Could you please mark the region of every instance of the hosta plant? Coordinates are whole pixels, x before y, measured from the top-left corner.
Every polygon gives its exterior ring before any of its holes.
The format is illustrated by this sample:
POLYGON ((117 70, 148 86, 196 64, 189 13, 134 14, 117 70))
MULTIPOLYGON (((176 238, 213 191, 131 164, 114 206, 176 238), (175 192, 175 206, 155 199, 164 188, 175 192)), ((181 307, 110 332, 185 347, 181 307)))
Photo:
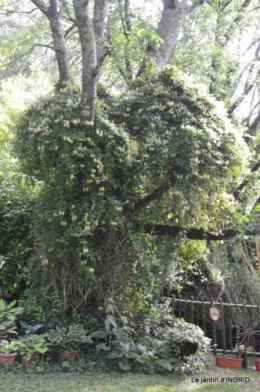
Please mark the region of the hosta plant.
POLYGON ((3 354, 10 354, 17 351, 19 349, 20 345, 20 344, 19 340, 13 340, 9 342, 8 340, 3 340, 1 341, 0 342, 0 353, 3 354))
POLYGON ((34 334, 30 334, 23 336, 19 337, 19 341, 20 343, 19 347, 19 351, 21 355, 25 360, 35 362, 39 359, 39 354, 43 354, 44 353, 48 350, 48 346, 51 344, 46 341, 47 334, 38 335, 34 334))
POLYGON ((10 320, 8 320, 0 322, 0 336, 6 336, 8 334, 17 334, 16 329, 15 322, 10 320))
POLYGON ((85 343, 92 343, 92 339, 90 337, 86 336, 87 332, 86 332, 81 324, 74 324, 69 326, 69 328, 58 326, 54 329, 50 330, 48 337, 49 341, 53 344, 59 347, 63 350, 70 352, 78 351, 81 345, 85 343))

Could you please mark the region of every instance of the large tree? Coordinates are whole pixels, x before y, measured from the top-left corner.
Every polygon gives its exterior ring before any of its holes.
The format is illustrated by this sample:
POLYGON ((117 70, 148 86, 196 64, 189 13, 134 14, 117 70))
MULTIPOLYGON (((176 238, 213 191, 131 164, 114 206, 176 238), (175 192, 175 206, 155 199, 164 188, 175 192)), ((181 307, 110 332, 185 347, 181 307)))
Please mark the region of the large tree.
MULTIPOLYGON (((99 303, 110 295, 130 297, 145 285, 152 284, 152 277, 165 269, 178 243, 172 237, 204 240, 216 240, 228 238, 236 234, 234 227, 219 231, 223 222, 230 224, 237 207, 236 200, 247 187, 249 179, 244 160, 250 156, 239 126, 234 127, 225 115, 225 109, 205 93, 203 94, 175 69, 167 67, 172 58, 184 20, 204 6, 202 1, 195 2, 164 0, 157 27, 142 35, 146 42, 142 52, 139 40, 133 41, 138 18, 133 18, 128 0, 110 3, 114 7, 108 15, 106 0, 43 1, 31 0, 35 7, 25 11, 38 16, 40 11, 48 22, 53 42, 36 43, 53 50, 58 64, 58 81, 54 96, 42 99, 25 112, 16 128, 16 148, 24 171, 30 181, 37 181, 41 191, 30 235, 36 239, 37 248, 29 269, 31 297, 41 288, 38 294, 42 301, 56 301, 63 311, 70 309, 75 311, 86 303, 99 303), (125 84, 119 83, 121 96, 114 96, 98 83, 104 63, 112 56, 116 60, 115 40, 117 32, 111 26, 111 18, 120 21, 123 40, 122 63, 116 61, 113 73, 118 72, 125 84), (79 91, 72 81, 73 67, 71 59, 73 53, 80 58, 81 85, 79 91), (139 61, 129 56, 127 48, 134 54, 135 47, 140 53, 139 61), (73 46, 82 48, 79 52, 73 46)), ((213 70, 209 77, 209 89, 218 96, 216 75, 219 68, 219 59, 209 58, 213 70)), ((230 33, 228 29, 224 39, 216 40, 218 45, 227 45, 230 33)), ((214 34, 219 34, 219 19, 216 19, 214 34)), ((247 6, 247 2, 238 7, 237 15, 247 6)), ((252 172, 259 170, 254 161, 252 172)), ((44 30, 49 39, 48 30, 44 30)))

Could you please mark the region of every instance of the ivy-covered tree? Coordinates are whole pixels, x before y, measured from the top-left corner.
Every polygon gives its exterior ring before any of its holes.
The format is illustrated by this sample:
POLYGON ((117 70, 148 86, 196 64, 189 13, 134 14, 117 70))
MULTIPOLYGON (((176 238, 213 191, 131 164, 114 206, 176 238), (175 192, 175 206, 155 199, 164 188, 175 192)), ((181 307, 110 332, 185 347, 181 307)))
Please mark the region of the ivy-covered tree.
POLYGON ((43 307, 58 306, 64 314, 68 310, 76 311, 87 306, 97 306, 110 296, 117 296, 118 300, 130 304, 159 289, 162 275, 167 275, 177 259, 175 255, 184 238, 203 240, 216 240, 235 235, 234 227, 220 231, 219 227, 223 222, 230 223, 237 207, 234 195, 247 171, 246 160, 250 160, 250 153, 243 139, 243 130, 232 125, 225 114, 225 107, 187 81, 186 77, 172 67, 167 67, 176 44, 183 20, 204 3, 195 1, 190 6, 186 0, 179 1, 171 0, 164 1, 156 32, 149 33, 142 60, 133 64, 127 53, 127 41, 132 38, 128 0, 123 11, 121 2, 117 3, 125 39, 123 64, 120 71, 127 87, 119 94, 110 93, 98 83, 105 59, 114 48, 108 49, 114 42, 107 32, 107 0, 96 0, 92 3, 86 0, 60 1, 31 0, 36 15, 42 14, 48 22, 53 41, 51 45, 57 61, 59 80, 52 95, 42 98, 26 110, 16 125, 14 146, 22 168, 30 184, 37 183, 39 193, 30 234, 37 244, 37 248, 27 265, 27 291, 28 303, 36 298, 43 307), (81 84, 79 90, 72 81, 71 42, 80 47, 81 71, 81 84))

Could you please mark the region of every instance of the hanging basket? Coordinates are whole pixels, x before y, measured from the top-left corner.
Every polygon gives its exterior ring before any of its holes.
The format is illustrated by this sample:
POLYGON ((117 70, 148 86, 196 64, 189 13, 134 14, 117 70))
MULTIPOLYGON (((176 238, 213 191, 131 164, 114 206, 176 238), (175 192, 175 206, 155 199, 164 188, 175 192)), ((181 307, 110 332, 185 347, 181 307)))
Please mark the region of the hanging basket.
POLYGON ((218 302, 220 297, 221 297, 225 289, 225 285, 224 282, 221 282, 217 283, 212 283, 208 284, 207 289, 208 292, 212 298, 213 298, 214 302, 218 302))

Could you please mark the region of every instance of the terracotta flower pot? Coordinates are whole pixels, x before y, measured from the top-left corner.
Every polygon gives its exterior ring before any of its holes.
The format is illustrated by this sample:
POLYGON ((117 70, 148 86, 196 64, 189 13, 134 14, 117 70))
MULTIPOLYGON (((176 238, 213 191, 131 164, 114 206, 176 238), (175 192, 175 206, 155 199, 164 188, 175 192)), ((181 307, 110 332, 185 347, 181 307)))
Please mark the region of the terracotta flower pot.
POLYGON ((30 369, 35 367, 35 362, 24 360, 26 359, 22 359, 22 363, 25 369, 30 369))
POLYGON ((76 351, 71 352, 71 353, 67 351, 64 351, 60 352, 60 357, 63 358, 69 359, 71 360, 75 360, 76 355, 76 351))
POLYGON ((256 359, 255 362, 256 369, 259 373, 260 371, 260 359, 256 359))
POLYGON ((217 356, 216 359, 216 365, 220 367, 238 368, 241 368, 243 360, 242 358, 229 357, 221 356, 217 356))
POLYGON ((0 356, 0 363, 4 364, 9 365, 13 364, 15 358, 17 354, 17 352, 9 354, 5 354, 1 353, 0 356))

